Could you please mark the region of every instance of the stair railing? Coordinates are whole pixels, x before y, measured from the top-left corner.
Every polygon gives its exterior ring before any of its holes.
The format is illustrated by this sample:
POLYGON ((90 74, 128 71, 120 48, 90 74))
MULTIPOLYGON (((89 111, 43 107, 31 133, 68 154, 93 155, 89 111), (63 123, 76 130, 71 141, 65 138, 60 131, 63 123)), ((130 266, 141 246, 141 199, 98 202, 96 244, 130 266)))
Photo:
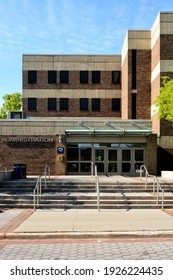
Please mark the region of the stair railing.
POLYGON ((148 177, 154 178, 153 179, 153 194, 155 199, 156 197, 156 202, 158 206, 159 204, 159 195, 161 191, 162 203, 161 202, 162 207, 162 211, 164 208, 164 190, 162 189, 158 179, 157 176, 153 175, 151 175, 149 174, 147 169, 145 165, 141 165, 140 168, 140 178, 142 181, 142 174, 144 170, 145 172, 145 189, 147 189, 148 179, 147 181, 148 177))
POLYGON ((97 165, 95 165, 95 184, 96 188, 97 200, 97 206, 99 212, 100 210, 100 197, 99 182, 99 177, 97 171, 97 165))
POLYGON ((34 211, 36 210, 36 206, 39 206, 40 198, 41 200, 42 190, 42 182, 44 179, 44 185, 46 189, 47 185, 47 176, 50 180, 50 166, 48 165, 46 165, 44 171, 43 175, 38 178, 33 192, 34 206, 34 211))
POLYGON ((44 177, 45 185, 45 189, 47 186, 47 176, 50 180, 50 165, 46 165, 44 171, 43 175, 44 177))
POLYGON ((40 175, 39 178, 37 180, 36 185, 33 192, 34 200, 34 211, 36 211, 36 206, 39 206, 39 202, 41 197, 42 191, 42 179, 40 175))

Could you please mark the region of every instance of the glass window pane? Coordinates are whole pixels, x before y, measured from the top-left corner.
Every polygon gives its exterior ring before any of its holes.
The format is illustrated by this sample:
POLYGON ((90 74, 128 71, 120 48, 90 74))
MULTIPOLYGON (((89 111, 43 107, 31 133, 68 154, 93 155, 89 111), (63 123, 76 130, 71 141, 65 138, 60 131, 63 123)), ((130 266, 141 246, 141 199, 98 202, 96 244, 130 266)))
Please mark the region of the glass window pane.
POLYGON ((63 84, 64 83, 65 84, 69 82, 69 72, 67 71, 60 71, 60 83, 63 84))
POLYGON ((122 172, 125 173, 132 171, 131 170, 131 164, 129 163, 122 163, 122 172))
POLYGON ((95 160, 98 161, 103 161, 104 159, 104 150, 95 150, 95 160))
POLYGON ((88 83, 88 71, 80 71, 80 83, 84 84, 83 83, 85 84, 88 83))
POLYGON ((144 150, 135 150, 135 161, 143 161, 144 159, 144 150))
POLYGON ((120 84, 121 82, 121 72, 119 71, 112 71, 112 83, 115 84, 120 84))
POLYGON ((108 172, 111 173, 116 173, 117 171, 117 163, 109 163, 108 166, 108 172))
POLYGON ((117 150, 108 150, 108 160, 111 161, 117 161, 117 150))
POLYGON ((80 111, 88 111, 88 98, 81 98, 80 101, 80 111))
POLYGON ((68 103, 68 98, 60 98, 60 110, 68 111, 69 108, 68 103))
POLYGON ((94 83, 100 83, 100 71, 92 71, 92 83, 96 84, 94 83))
POLYGON ((80 152, 81 157, 80 158, 81 161, 91 161, 91 148, 82 148, 80 152))
POLYGON ((28 110, 31 111, 36 111, 37 109, 37 98, 28 98, 28 110))
POLYGON ((48 98, 48 110, 50 111, 54 111, 52 110, 56 111, 56 98, 48 98))
POLYGON ((104 173, 104 163, 97 163, 97 172, 100 173, 104 173))
POLYGON ((90 173, 91 171, 91 163, 81 163, 80 168, 80 172, 85 172, 90 173))
POLYGON ((98 98, 93 98, 92 101, 92 111, 100 111, 100 99, 98 98))
POLYGON ((77 148, 68 148, 67 151, 67 161, 78 161, 79 159, 79 152, 77 148))
POLYGON ((141 166, 141 165, 145 164, 142 162, 137 162, 139 163, 135 163, 135 170, 139 170, 141 166))
POLYGON ((118 98, 114 99, 112 99, 112 111, 120 111, 121 109, 121 100, 118 98))
POLYGON ((56 83, 56 71, 48 71, 48 83, 51 84, 56 83))
POLYGON ((28 83, 32 83, 30 84, 34 83, 37 83, 37 71, 33 70, 29 70, 31 71, 28 71, 28 83))
POLYGON ((131 159, 131 150, 122 150, 122 161, 130 161, 131 159))
POLYGON ((77 163, 67 163, 67 172, 76 172, 74 173, 78 172, 79 166, 79 164, 77 163))

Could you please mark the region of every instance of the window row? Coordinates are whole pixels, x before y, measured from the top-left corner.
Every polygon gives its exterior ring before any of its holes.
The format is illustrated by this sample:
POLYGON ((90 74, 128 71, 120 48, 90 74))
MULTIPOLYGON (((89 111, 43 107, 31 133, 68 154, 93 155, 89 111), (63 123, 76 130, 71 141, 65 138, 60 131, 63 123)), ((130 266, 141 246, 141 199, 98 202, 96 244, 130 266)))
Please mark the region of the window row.
MULTIPOLYGON (((62 111, 68 111, 69 109, 69 98, 60 98, 59 101, 59 110, 62 111)), ((57 99, 55 98, 48 98, 47 105, 48 112, 49 111, 56 111, 57 109, 57 99)), ((91 110, 94 111, 100 111, 101 109, 101 99, 99 98, 93 98, 91 104, 91 110)), ((80 111, 89 111, 89 99, 87 98, 81 98, 80 101, 79 106, 80 111)), ((28 98, 28 111, 37 111, 37 98, 28 98)), ((114 98, 116 99, 112 99, 112 111, 120 111, 121 109, 121 102, 119 98, 114 98)))
MULTIPOLYGON (((62 84, 68 84, 69 82, 69 71, 60 71, 59 74, 59 83, 62 84)), ((29 84, 33 84, 37 83, 37 71, 31 70, 29 71, 28 72, 28 82, 29 84)), ((48 84, 56 84, 57 82, 57 71, 48 71, 48 84)), ((89 82, 89 71, 80 71, 80 83, 83 84, 88 84, 89 82)), ((99 84, 101 81, 101 71, 92 71, 92 83, 95 84, 99 84)), ((112 71, 112 84, 120 84, 121 76, 121 72, 119 71, 112 71)))

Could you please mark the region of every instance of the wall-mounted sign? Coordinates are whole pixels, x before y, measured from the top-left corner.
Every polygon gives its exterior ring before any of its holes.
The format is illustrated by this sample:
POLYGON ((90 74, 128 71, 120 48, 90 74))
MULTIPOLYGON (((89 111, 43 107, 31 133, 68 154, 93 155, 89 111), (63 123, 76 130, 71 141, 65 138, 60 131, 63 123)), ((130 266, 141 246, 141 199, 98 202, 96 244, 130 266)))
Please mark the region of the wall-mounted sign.
POLYGON ((57 149, 57 153, 60 154, 64 154, 64 147, 58 147, 57 149))
POLYGON ((52 143, 54 142, 54 138, 52 137, 2 137, 1 142, 5 142, 10 143, 8 142, 24 143, 52 143))

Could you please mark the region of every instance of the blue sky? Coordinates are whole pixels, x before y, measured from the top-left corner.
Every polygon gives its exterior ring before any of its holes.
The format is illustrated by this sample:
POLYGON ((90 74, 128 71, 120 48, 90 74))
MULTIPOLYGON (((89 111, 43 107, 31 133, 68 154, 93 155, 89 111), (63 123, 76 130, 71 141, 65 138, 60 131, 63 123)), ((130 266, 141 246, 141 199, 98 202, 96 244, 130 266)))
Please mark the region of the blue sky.
POLYGON ((173 11, 173 0, 164 1, 152 0, 90 0, 0 0, 0 105, 2 102, 2 96, 7 93, 11 93, 17 91, 22 91, 22 54, 121 54, 122 46, 127 29, 150 29, 159 11, 173 11))

